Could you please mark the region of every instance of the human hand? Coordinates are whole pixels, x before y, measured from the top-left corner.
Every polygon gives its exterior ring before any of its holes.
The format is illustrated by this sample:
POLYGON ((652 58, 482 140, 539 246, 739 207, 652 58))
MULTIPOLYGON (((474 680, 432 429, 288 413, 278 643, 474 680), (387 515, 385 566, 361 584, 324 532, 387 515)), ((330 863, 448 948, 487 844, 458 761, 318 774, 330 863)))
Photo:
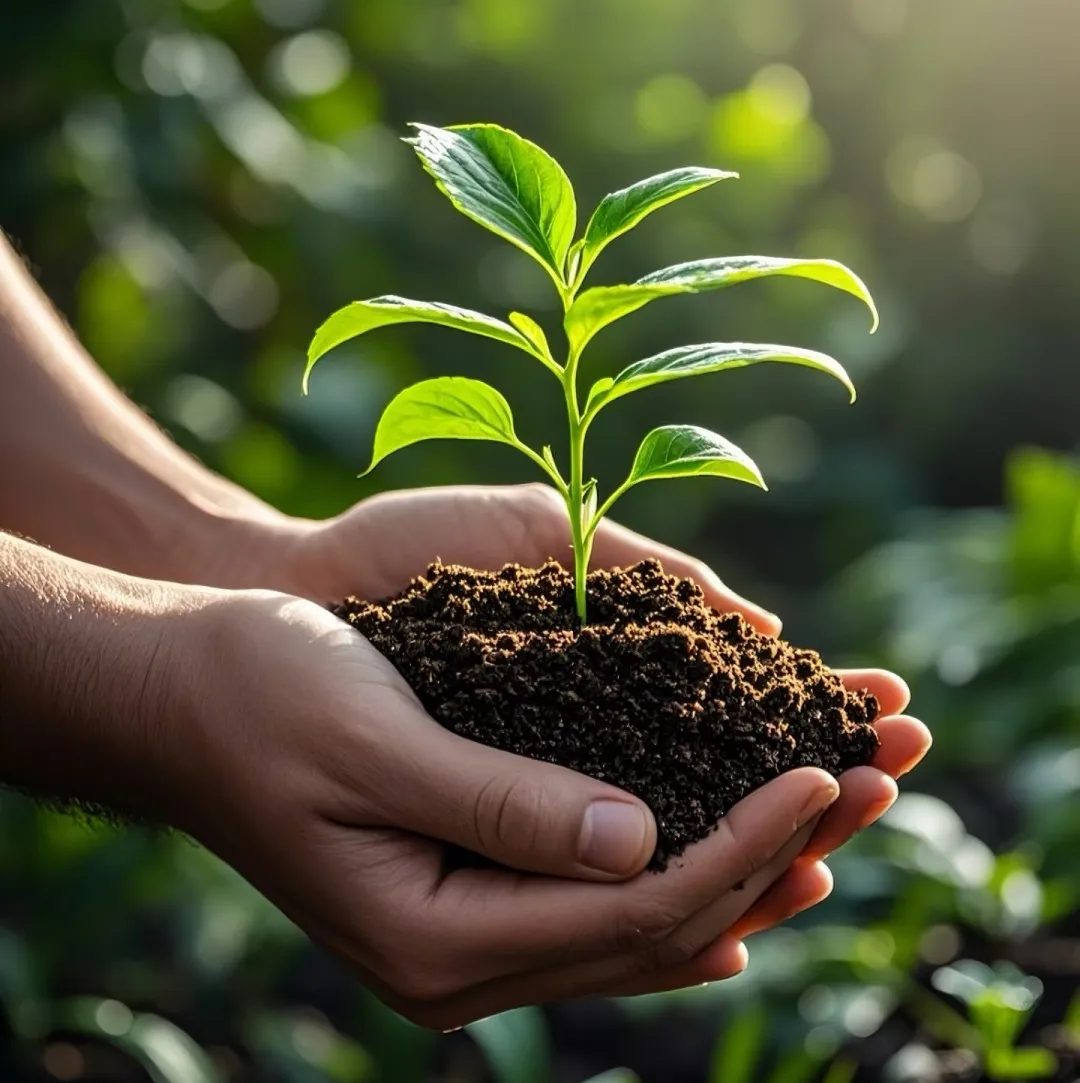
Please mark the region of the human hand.
MULTIPOLYGON (((551 557, 570 560, 570 540, 563 502, 545 485, 512 487, 457 486, 393 492, 368 499, 336 519, 312 526, 277 565, 278 582, 286 589, 320 601, 338 600, 351 592, 370 599, 385 596, 402 588, 437 556, 445 562, 495 569, 510 561, 532 567, 551 557)), ((874 724, 882 743, 871 765, 846 772, 840 780, 841 794, 800 859, 740 927, 744 934, 775 924, 825 897, 831 888, 831 876, 821 859, 881 816, 897 797, 895 780, 918 764, 929 748, 932 738, 923 723, 902 714, 910 700, 907 686, 898 676, 879 670, 844 671, 844 682, 852 689, 869 689, 879 701, 880 713, 874 724)), ((726 587, 704 563, 606 520, 597 532, 592 561, 596 567, 627 566, 652 556, 660 559, 667 572, 695 580, 718 611, 739 611, 763 634, 779 635, 780 619, 726 587)))
POLYGON ((459 738, 430 719, 400 676, 360 635, 315 604, 270 592, 206 592, 205 601, 176 615, 151 683, 166 696, 171 757, 190 784, 167 787, 190 795, 168 817, 234 866, 309 934, 352 964, 365 982, 398 1011, 422 1024, 443 1029, 519 1005, 584 996, 629 995, 688 984, 707 955, 710 981, 740 971, 747 961, 742 945, 724 935, 788 868, 839 791, 835 780, 815 768, 792 771, 749 796, 661 876, 642 872, 656 841, 652 817, 639 801, 597 780, 548 764, 520 758, 459 738), (447 869, 446 843, 486 855, 504 867, 447 869))

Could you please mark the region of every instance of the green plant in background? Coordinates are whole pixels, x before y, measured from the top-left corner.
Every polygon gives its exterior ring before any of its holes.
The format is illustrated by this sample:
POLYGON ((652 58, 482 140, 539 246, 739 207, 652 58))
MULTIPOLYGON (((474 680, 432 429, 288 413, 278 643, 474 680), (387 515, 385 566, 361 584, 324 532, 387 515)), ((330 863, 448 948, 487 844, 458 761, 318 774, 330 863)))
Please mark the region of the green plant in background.
POLYGON ((650 430, 641 443, 627 478, 598 506, 596 480, 585 476, 584 447, 588 429, 602 409, 622 396, 662 382, 771 361, 798 364, 828 373, 843 383, 854 401, 855 389, 840 363, 824 353, 789 346, 737 343, 711 343, 678 348, 635 362, 614 376, 598 379, 581 401, 577 374, 584 349, 600 330, 657 298, 722 288, 775 274, 807 278, 847 291, 865 301, 878 324, 873 300, 862 281, 844 265, 830 260, 745 256, 705 259, 665 268, 629 284, 596 287, 580 292, 587 274, 606 245, 664 205, 737 174, 692 166, 653 176, 603 198, 576 242, 577 215, 574 191, 562 167, 540 147, 497 125, 473 124, 444 129, 418 124, 411 144, 440 189, 462 213, 534 257, 550 276, 562 302, 567 349, 564 362, 557 360, 541 327, 525 313, 513 312, 506 321, 454 306, 387 296, 350 304, 334 313, 318 330, 309 346, 305 385, 317 360, 345 340, 386 325, 411 322, 440 324, 507 343, 534 357, 558 379, 564 395, 569 429, 569 457, 565 477, 548 445, 539 453, 517 438, 509 404, 499 391, 480 380, 442 376, 410 385, 390 402, 377 425, 370 471, 391 452, 422 440, 444 438, 497 441, 515 447, 547 474, 566 503, 573 545, 576 606, 582 623, 586 618, 586 579, 593 538, 600 521, 622 494, 641 481, 692 475, 727 477, 766 487, 757 466, 740 448, 714 432, 692 425, 668 425, 650 430))
POLYGON ((965 1003, 979 1039, 978 1051, 983 1058, 987 1076, 994 1080, 1040 1079, 1052 1077, 1057 1069, 1057 1059, 1051 1051, 1042 1047, 1017 1047, 1015 1043, 1029 1019, 1042 994, 1042 984, 1038 979, 1024 974, 1012 964, 1001 962, 992 967, 976 961, 964 959, 939 969, 931 977, 935 988, 965 1003))
POLYGON ((768 1014, 763 1006, 757 1004, 736 1015, 722 1032, 714 1049, 710 1066, 709 1083, 808 1083, 812 1079, 821 1079, 821 1083, 849 1083, 854 1076, 856 1064, 842 1059, 832 1062, 822 1078, 823 1060, 801 1049, 796 1049, 778 1060, 770 1073, 764 1067, 774 1050, 774 1041, 770 1034, 768 1014))
MULTIPOLYGON (((547 1083, 553 1078, 554 1050, 550 1032, 542 1010, 537 1007, 528 1006, 515 1009, 468 1024, 465 1029, 481 1049, 497 1083, 547 1083)), ((637 1075, 625 1069, 616 1068, 591 1078, 585 1083, 639 1083, 637 1075)))

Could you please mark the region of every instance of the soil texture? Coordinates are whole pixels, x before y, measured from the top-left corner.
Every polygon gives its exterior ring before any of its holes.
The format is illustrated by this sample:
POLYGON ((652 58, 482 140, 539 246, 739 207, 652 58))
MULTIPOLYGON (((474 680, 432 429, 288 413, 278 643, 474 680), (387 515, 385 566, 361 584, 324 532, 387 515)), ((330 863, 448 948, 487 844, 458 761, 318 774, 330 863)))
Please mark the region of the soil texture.
POLYGON ((867 692, 849 691, 816 653, 758 634, 741 616, 711 610, 695 583, 665 575, 658 561, 647 561, 625 570, 591 572, 587 581, 589 623, 582 628, 576 618, 572 577, 554 561, 534 570, 510 565, 495 573, 436 563, 399 595, 377 603, 350 598, 334 608, 396 666, 435 720, 459 735, 505 750, 571 768, 618 786, 644 800, 655 813, 659 837, 651 868, 658 870, 710 832, 737 801, 781 773, 799 766, 815 766, 835 774, 870 761, 879 743, 870 723, 878 712, 877 701, 867 692))

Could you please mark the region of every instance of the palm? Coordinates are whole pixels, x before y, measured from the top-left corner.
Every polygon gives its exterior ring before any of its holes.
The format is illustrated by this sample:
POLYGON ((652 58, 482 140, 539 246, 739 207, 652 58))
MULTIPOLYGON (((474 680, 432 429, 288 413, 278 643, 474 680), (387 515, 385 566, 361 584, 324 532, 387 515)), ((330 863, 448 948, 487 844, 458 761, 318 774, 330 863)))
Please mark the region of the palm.
MULTIPOLYGON (((324 601, 353 593, 372 599, 398 591, 435 560, 494 570, 511 561, 533 566, 549 558, 569 560, 569 533, 564 508, 553 492, 542 486, 515 487, 446 487, 386 494, 364 502, 317 531, 317 556, 305 558, 309 570, 319 577, 311 595, 324 601)), ((882 707, 876 726, 882 744, 872 765, 847 772, 841 780, 841 796, 820 823, 801 860, 739 924, 743 935, 774 923, 816 901, 829 890, 829 876, 819 860, 878 818, 896 797, 895 779, 917 764, 930 745, 930 734, 920 721, 901 715, 910 697, 902 679, 879 669, 844 672, 849 687, 870 689, 882 707)), ((649 557, 658 557, 669 572, 695 579, 703 588, 710 603, 719 609, 739 611, 763 633, 778 634, 780 622, 766 611, 729 590, 704 564, 607 521, 597 534, 593 560, 595 566, 626 566, 649 557)))

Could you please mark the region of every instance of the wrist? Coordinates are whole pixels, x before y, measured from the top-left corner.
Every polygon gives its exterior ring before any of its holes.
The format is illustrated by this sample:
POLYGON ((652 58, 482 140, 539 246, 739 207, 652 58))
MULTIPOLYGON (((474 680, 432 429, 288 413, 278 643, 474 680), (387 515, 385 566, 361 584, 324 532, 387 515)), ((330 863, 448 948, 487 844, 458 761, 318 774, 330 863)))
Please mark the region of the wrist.
POLYGON ((206 591, 140 580, 69 560, 13 538, 0 537, 0 751, 0 781, 37 795, 107 808, 140 819, 170 822, 185 757, 177 747, 182 709, 175 691, 184 684, 173 629, 177 615, 205 603, 206 591))

